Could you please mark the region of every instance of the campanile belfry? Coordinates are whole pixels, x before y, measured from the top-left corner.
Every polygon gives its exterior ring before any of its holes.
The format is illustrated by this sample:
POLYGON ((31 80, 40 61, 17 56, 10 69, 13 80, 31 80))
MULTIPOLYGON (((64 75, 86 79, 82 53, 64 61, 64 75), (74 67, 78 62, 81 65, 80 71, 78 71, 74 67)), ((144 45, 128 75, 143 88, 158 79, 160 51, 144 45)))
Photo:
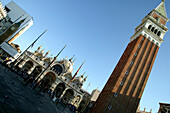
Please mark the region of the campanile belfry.
POLYGON ((145 87, 150 73, 155 59, 160 46, 163 41, 163 38, 165 34, 168 30, 166 26, 165 26, 169 19, 167 17, 165 6, 165 0, 162 0, 162 2, 146 16, 142 19, 142 23, 138 26, 136 27, 134 35, 130 38, 130 41, 119 61, 112 73, 110 77, 104 87, 96 102, 93 106, 91 113, 135 113, 139 103, 145 87))

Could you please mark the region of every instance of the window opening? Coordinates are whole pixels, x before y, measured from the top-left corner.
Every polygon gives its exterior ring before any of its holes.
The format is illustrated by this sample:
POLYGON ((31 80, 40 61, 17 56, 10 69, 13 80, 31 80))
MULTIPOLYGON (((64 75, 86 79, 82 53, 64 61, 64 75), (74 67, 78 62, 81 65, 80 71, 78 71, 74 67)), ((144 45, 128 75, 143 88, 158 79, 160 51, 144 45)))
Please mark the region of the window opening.
POLYGON ((121 81, 120 85, 124 85, 122 84, 125 82, 121 81))
POLYGON ((112 107, 112 105, 109 105, 108 108, 109 111, 112 107))
POLYGON ((114 95, 116 98, 118 95, 117 91, 114 95))
POLYGON ((154 32, 155 28, 154 27, 150 30, 153 32, 154 32))
POLYGON ((161 34, 160 30, 157 35, 158 36, 162 35, 161 34))
POLYGON ((127 70, 125 74, 128 75, 128 71, 127 70))
POLYGON ((152 26, 150 24, 148 28, 150 30, 152 26))
POLYGON ((141 48, 141 45, 139 45, 138 48, 141 48))
POLYGON ((154 32, 156 35, 158 31, 156 28, 154 32))

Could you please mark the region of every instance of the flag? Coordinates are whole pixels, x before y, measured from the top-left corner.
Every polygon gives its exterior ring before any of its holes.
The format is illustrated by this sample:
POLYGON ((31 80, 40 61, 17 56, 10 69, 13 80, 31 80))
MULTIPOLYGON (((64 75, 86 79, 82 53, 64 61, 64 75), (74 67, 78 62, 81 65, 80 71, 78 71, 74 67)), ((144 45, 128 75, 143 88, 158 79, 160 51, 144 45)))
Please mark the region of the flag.
POLYGON ((90 85, 90 82, 87 86, 87 89, 90 85))
POLYGON ((81 64, 81 65, 77 71, 74 75, 71 81, 73 80, 78 73, 85 61, 81 64))
POLYGON ((34 42, 29 46, 32 48, 37 40, 48 30, 45 30, 34 42))
POLYGON ((86 91, 90 85, 90 83, 89 83, 86 88, 86 91))
POLYGON ((66 87, 68 87, 69 84, 73 81, 75 77, 78 73, 85 61, 81 64, 81 65, 77 71, 74 75, 73 77, 67 85, 66 87))

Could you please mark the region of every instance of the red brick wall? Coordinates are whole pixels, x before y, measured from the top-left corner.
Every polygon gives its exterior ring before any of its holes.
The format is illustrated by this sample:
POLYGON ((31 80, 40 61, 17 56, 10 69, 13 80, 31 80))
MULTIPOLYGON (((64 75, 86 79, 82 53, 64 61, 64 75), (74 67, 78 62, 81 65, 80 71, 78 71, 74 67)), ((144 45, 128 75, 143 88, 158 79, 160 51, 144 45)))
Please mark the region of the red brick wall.
POLYGON ((128 45, 118 63, 113 71, 111 75, 98 98, 91 111, 91 113, 135 113, 139 103, 141 97, 143 92, 150 73, 152 67, 159 47, 154 44, 149 40, 141 35, 131 42, 128 45), (123 85, 120 85, 121 81, 124 81, 123 85), (110 110, 107 107, 111 105, 112 106, 110 110), (117 97, 114 96, 115 93, 118 93, 117 97), (127 75, 125 74, 128 69, 128 73, 127 75), (133 55, 137 52, 137 56, 133 55), (133 61, 133 64, 131 64, 131 61, 133 61))

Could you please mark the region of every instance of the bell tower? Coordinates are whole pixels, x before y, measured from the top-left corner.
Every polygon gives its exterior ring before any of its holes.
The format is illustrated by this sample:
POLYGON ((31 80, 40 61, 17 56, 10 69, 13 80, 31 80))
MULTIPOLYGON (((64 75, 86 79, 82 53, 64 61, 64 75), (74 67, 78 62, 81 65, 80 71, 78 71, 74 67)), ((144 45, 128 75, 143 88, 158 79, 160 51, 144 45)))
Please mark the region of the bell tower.
POLYGON ((134 34, 130 39, 130 41, 119 61, 112 73, 110 77, 105 85, 96 102, 93 106, 91 110, 91 113, 136 113, 137 108, 139 103, 145 87, 155 59, 160 46, 163 41, 163 38, 165 34, 168 30, 166 26, 165 26, 169 19, 167 17, 165 6, 165 0, 162 0, 162 2, 146 16, 142 19, 142 23, 135 29, 135 33, 134 34))

